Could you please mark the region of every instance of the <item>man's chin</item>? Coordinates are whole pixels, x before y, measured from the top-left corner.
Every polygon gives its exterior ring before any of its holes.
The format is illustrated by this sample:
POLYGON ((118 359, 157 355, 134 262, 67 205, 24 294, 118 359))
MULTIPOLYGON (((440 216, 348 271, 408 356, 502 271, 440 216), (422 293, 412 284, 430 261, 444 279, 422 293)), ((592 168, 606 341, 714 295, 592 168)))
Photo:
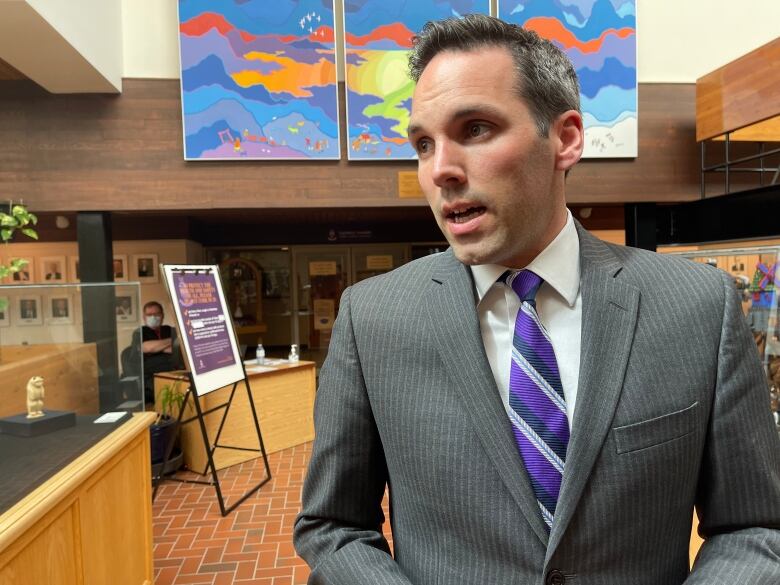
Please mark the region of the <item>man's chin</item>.
POLYGON ((483 251, 471 249, 467 247, 450 244, 457 260, 466 265, 472 266, 477 265, 494 263, 491 255, 483 251))

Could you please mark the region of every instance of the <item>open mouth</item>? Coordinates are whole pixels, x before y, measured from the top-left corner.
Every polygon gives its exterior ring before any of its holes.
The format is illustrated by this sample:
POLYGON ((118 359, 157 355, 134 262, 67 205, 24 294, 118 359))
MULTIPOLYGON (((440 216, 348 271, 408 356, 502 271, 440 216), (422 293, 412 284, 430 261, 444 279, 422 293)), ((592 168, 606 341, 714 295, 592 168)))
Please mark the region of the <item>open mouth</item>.
POLYGON ((486 208, 482 206, 476 206, 474 207, 470 207, 464 210, 460 211, 451 212, 447 214, 447 220, 457 224, 461 223, 465 223, 474 219, 482 215, 486 210, 486 208))

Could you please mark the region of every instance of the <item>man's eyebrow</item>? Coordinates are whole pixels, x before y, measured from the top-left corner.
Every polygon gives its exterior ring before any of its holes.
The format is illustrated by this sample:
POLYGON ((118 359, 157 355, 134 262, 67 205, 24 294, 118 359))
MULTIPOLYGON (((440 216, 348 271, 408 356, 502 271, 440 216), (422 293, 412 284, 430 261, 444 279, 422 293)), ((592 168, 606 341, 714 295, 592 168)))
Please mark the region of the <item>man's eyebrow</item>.
POLYGON ((422 126, 419 124, 410 124, 407 129, 407 137, 422 130, 422 126))
MULTIPOLYGON (((480 104, 478 105, 467 105, 455 111, 450 117, 450 121, 457 121, 476 116, 487 116, 497 118, 505 117, 499 109, 489 105, 480 104)), ((423 130, 422 125, 414 123, 409 125, 407 129, 407 136, 410 136, 423 130)))

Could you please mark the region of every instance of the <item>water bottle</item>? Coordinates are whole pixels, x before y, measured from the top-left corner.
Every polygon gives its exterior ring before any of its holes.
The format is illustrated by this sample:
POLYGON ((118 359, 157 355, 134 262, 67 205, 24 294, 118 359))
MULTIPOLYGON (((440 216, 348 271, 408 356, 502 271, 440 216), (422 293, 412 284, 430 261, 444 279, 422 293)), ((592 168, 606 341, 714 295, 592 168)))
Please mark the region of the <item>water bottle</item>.
POLYGON ((265 351, 263 347, 262 343, 258 343, 256 350, 256 365, 265 365, 265 351))
POLYGON ((288 358, 288 362, 291 363, 295 363, 299 361, 298 345, 296 344, 292 344, 288 358))

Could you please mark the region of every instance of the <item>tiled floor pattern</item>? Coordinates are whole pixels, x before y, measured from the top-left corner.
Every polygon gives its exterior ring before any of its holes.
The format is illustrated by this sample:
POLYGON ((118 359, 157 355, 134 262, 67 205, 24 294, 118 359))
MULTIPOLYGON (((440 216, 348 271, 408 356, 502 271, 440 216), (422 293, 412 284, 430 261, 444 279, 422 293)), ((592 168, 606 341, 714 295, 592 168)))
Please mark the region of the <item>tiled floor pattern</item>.
MULTIPOLYGON (((155 585, 294 585, 305 584, 309 574, 308 566, 295 554, 292 544, 292 526, 300 507, 300 492, 312 445, 309 443, 269 455, 272 480, 225 518, 220 515, 214 487, 165 481, 161 487, 153 506, 155 585)), ((228 506, 264 477, 264 467, 260 458, 219 472, 223 492, 228 506)), ((387 518, 387 498, 384 505, 387 518)))

